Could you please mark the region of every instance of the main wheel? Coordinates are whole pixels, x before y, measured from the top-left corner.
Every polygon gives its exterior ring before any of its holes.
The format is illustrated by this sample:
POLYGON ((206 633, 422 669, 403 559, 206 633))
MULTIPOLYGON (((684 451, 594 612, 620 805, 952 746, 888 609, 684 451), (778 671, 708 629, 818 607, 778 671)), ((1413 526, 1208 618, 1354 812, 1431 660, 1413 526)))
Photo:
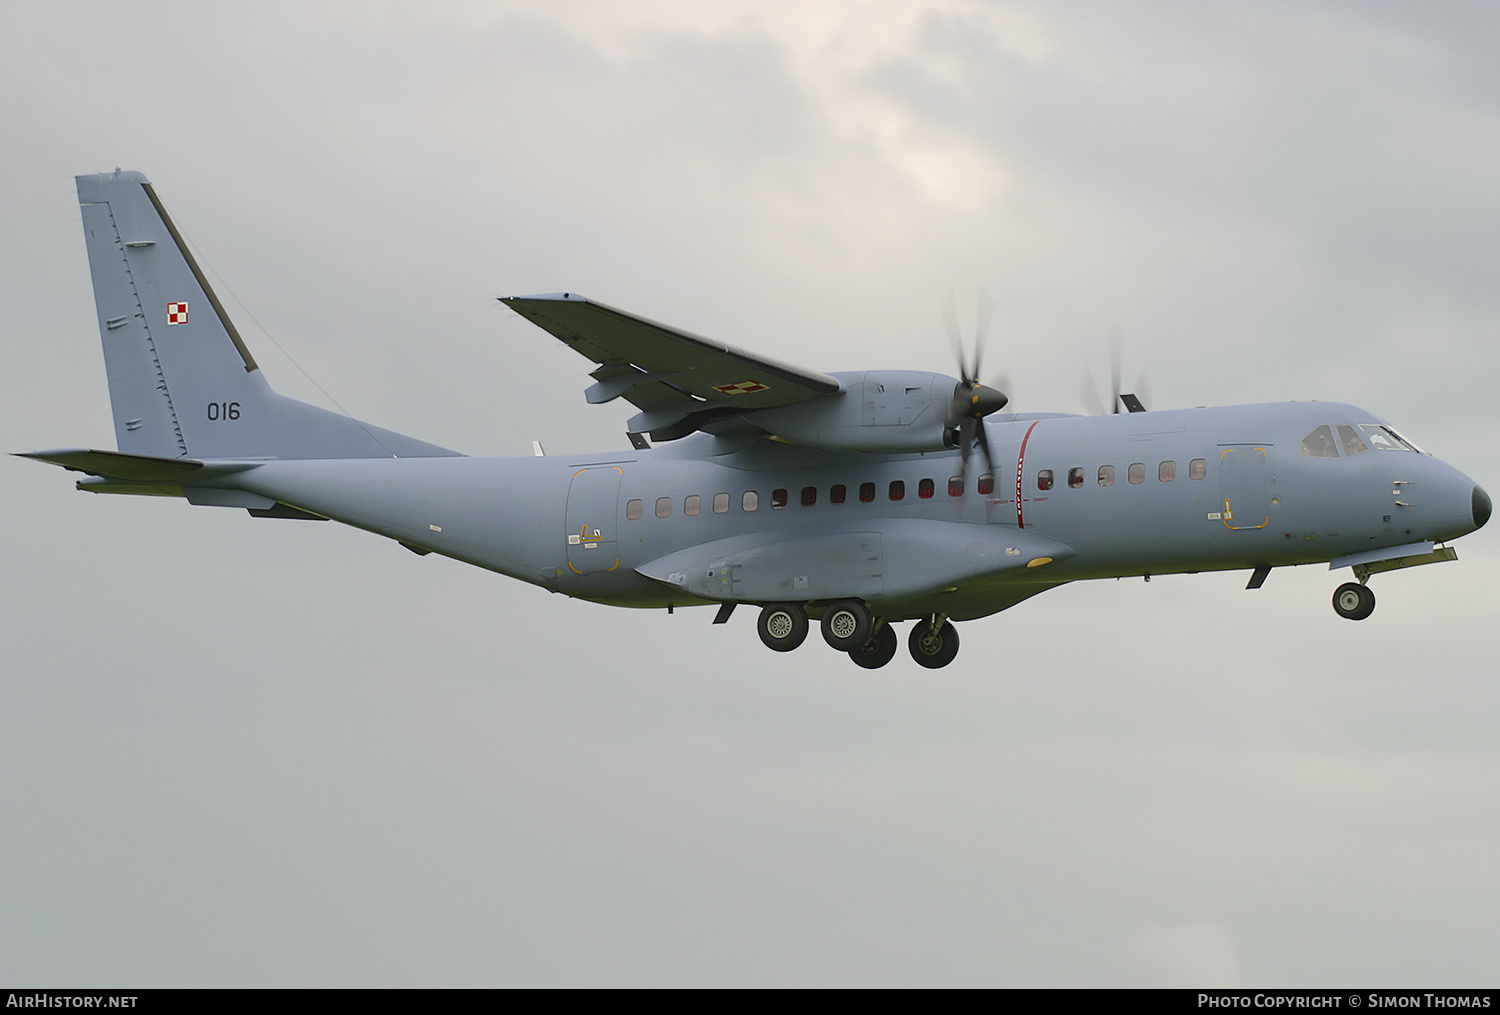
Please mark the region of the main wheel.
POLYGON ((894 630, 888 623, 880 622, 874 634, 860 647, 848 651, 848 655, 858 666, 868 669, 877 669, 889 663, 896 653, 898 646, 898 639, 894 630))
POLYGON ((801 645, 808 634, 809 624, 805 609, 798 603, 769 604, 763 608, 757 623, 758 633, 763 643, 774 651, 785 652, 792 651, 801 645))
POLYGON ((821 626, 824 638, 830 646, 839 651, 848 652, 865 644, 870 638, 873 626, 873 619, 868 608, 862 601, 851 599, 835 601, 826 606, 821 626))
POLYGON ((908 648, 914 660, 924 667, 931 669, 942 668, 953 661, 959 651, 959 636, 951 622, 945 620, 941 626, 935 630, 929 622, 919 620, 913 628, 908 639, 908 648))
POLYGON ((1372 590, 1366 585, 1351 582, 1340 585, 1333 595, 1333 606, 1339 616, 1352 620, 1361 620, 1370 616, 1375 607, 1375 596, 1372 590))

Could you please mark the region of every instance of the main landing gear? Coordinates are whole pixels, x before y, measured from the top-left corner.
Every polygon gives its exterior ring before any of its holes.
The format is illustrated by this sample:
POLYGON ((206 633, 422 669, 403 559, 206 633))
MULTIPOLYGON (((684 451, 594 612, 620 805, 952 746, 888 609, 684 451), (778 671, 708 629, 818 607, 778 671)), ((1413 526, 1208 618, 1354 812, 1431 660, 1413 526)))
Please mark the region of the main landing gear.
POLYGON ((1351 582, 1340 585, 1333 595, 1333 607, 1339 616, 1352 620, 1361 620, 1370 616, 1375 608, 1375 594, 1366 584, 1351 582))
MULTIPOLYGON (((866 669, 876 669, 886 665, 895 657, 900 641, 890 622, 873 614, 861 599, 835 600, 822 606, 821 630, 825 641, 833 648, 848 655, 855 664, 866 669)), ((917 620, 908 638, 908 648, 913 659, 924 668, 937 669, 950 664, 959 652, 958 632, 944 614, 917 620)), ((763 606, 757 625, 759 637, 767 647, 779 652, 788 652, 800 647, 807 637, 810 627, 806 606, 800 603, 773 603, 763 606)))

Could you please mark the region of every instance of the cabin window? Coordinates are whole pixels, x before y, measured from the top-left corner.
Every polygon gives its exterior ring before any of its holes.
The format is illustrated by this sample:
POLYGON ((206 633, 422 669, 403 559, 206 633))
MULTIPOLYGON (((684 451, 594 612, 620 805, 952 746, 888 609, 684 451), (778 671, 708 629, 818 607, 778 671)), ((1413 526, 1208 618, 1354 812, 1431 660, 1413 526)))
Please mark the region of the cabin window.
POLYGON ((1112 486, 1115 481, 1115 467, 1112 465, 1102 465, 1098 471, 1098 486, 1112 486))
POLYGON ((643 499, 632 499, 628 501, 626 515, 628 520, 638 520, 642 518, 643 514, 643 499))
POLYGON ((801 504, 805 507, 810 507, 816 505, 817 501, 817 488, 812 486, 805 486, 801 492, 801 504))
POLYGON ((750 490, 743 493, 742 500, 742 509, 747 512, 752 512, 758 509, 758 491, 750 490))
POLYGON ((656 500, 655 509, 656 518, 665 518, 670 517, 672 510, 672 498, 668 497, 661 497, 656 500))
POLYGON ((1175 480, 1175 461, 1164 461, 1159 464, 1158 471, 1158 478, 1160 482, 1171 482, 1175 480))
POLYGON ((933 497, 935 492, 935 482, 931 479, 925 478, 919 481, 918 493, 920 498, 925 499, 929 499, 933 497))
POLYGON ((1128 473, 1128 482, 1132 484, 1140 484, 1144 482, 1145 478, 1145 467, 1144 463, 1134 463, 1129 466, 1128 473))
POLYGON ((977 490, 980 495, 984 496, 988 496, 992 494, 994 490, 994 479, 993 475, 988 473, 980 476, 977 482, 977 490))
POLYGON ((1368 446, 1360 437, 1352 426, 1344 425, 1339 425, 1337 429, 1344 455, 1353 455, 1369 450, 1368 446))
POLYGON ((860 501, 866 503, 870 503, 875 500, 876 492, 876 485, 872 482, 866 482, 861 484, 859 494, 860 501))
POLYGON ((1338 453, 1331 428, 1327 425, 1322 425, 1315 429, 1302 439, 1300 449, 1300 454, 1305 457, 1338 458, 1338 453))
POLYGON ((889 484, 888 493, 890 501, 900 501, 904 499, 905 493, 905 485, 903 480, 894 480, 889 484))
POLYGON ((726 492, 715 493, 712 504, 714 513, 723 514, 728 512, 730 507, 730 494, 726 492))
POLYGON ((1054 475, 1053 470, 1048 469, 1046 470, 1040 470, 1037 475, 1037 489, 1043 491, 1049 490, 1053 487, 1054 481, 1054 475))
POLYGON ((1206 474, 1206 460, 1201 458, 1197 458, 1190 461, 1189 476, 1191 480, 1200 480, 1205 478, 1206 474))
POLYGON ((1080 467, 1069 469, 1068 478, 1068 486, 1075 489, 1084 487, 1085 470, 1080 467))
POLYGON ((684 514, 690 516, 695 516, 699 514, 701 510, 701 497, 698 495, 690 495, 685 498, 684 507, 684 514))
POLYGON ((830 489, 830 495, 829 499, 831 504, 843 504, 846 500, 846 486, 843 484, 835 484, 830 489))
POLYGON ((788 503, 788 491, 784 488, 773 489, 771 497, 771 506, 773 510, 777 510, 785 508, 788 503))
POLYGON ((960 497, 964 494, 965 488, 965 483, 963 475, 950 477, 948 484, 948 492, 950 497, 960 497))

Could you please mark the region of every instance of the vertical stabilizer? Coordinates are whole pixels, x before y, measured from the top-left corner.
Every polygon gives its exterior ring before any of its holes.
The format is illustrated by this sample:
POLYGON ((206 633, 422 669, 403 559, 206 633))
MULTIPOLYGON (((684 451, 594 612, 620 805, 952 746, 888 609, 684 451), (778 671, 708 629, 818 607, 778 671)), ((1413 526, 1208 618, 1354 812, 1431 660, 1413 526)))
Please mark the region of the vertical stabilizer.
POLYGON ((76 178, 120 452, 160 457, 223 458, 334 458, 450 455, 454 452, 281 396, 272 391, 147 179, 140 173, 119 171, 76 178))

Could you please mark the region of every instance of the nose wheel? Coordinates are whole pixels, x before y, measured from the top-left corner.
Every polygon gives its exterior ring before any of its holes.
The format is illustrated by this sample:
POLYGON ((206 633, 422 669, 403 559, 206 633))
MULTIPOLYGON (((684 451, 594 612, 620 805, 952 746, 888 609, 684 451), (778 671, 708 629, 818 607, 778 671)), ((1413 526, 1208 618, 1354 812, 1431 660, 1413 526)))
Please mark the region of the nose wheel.
POLYGON ((1352 620, 1361 620, 1370 616, 1375 608, 1375 595, 1367 585, 1351 582, 1340 585, 1333 595, 1333 607, 1340 617, 1352 620))

